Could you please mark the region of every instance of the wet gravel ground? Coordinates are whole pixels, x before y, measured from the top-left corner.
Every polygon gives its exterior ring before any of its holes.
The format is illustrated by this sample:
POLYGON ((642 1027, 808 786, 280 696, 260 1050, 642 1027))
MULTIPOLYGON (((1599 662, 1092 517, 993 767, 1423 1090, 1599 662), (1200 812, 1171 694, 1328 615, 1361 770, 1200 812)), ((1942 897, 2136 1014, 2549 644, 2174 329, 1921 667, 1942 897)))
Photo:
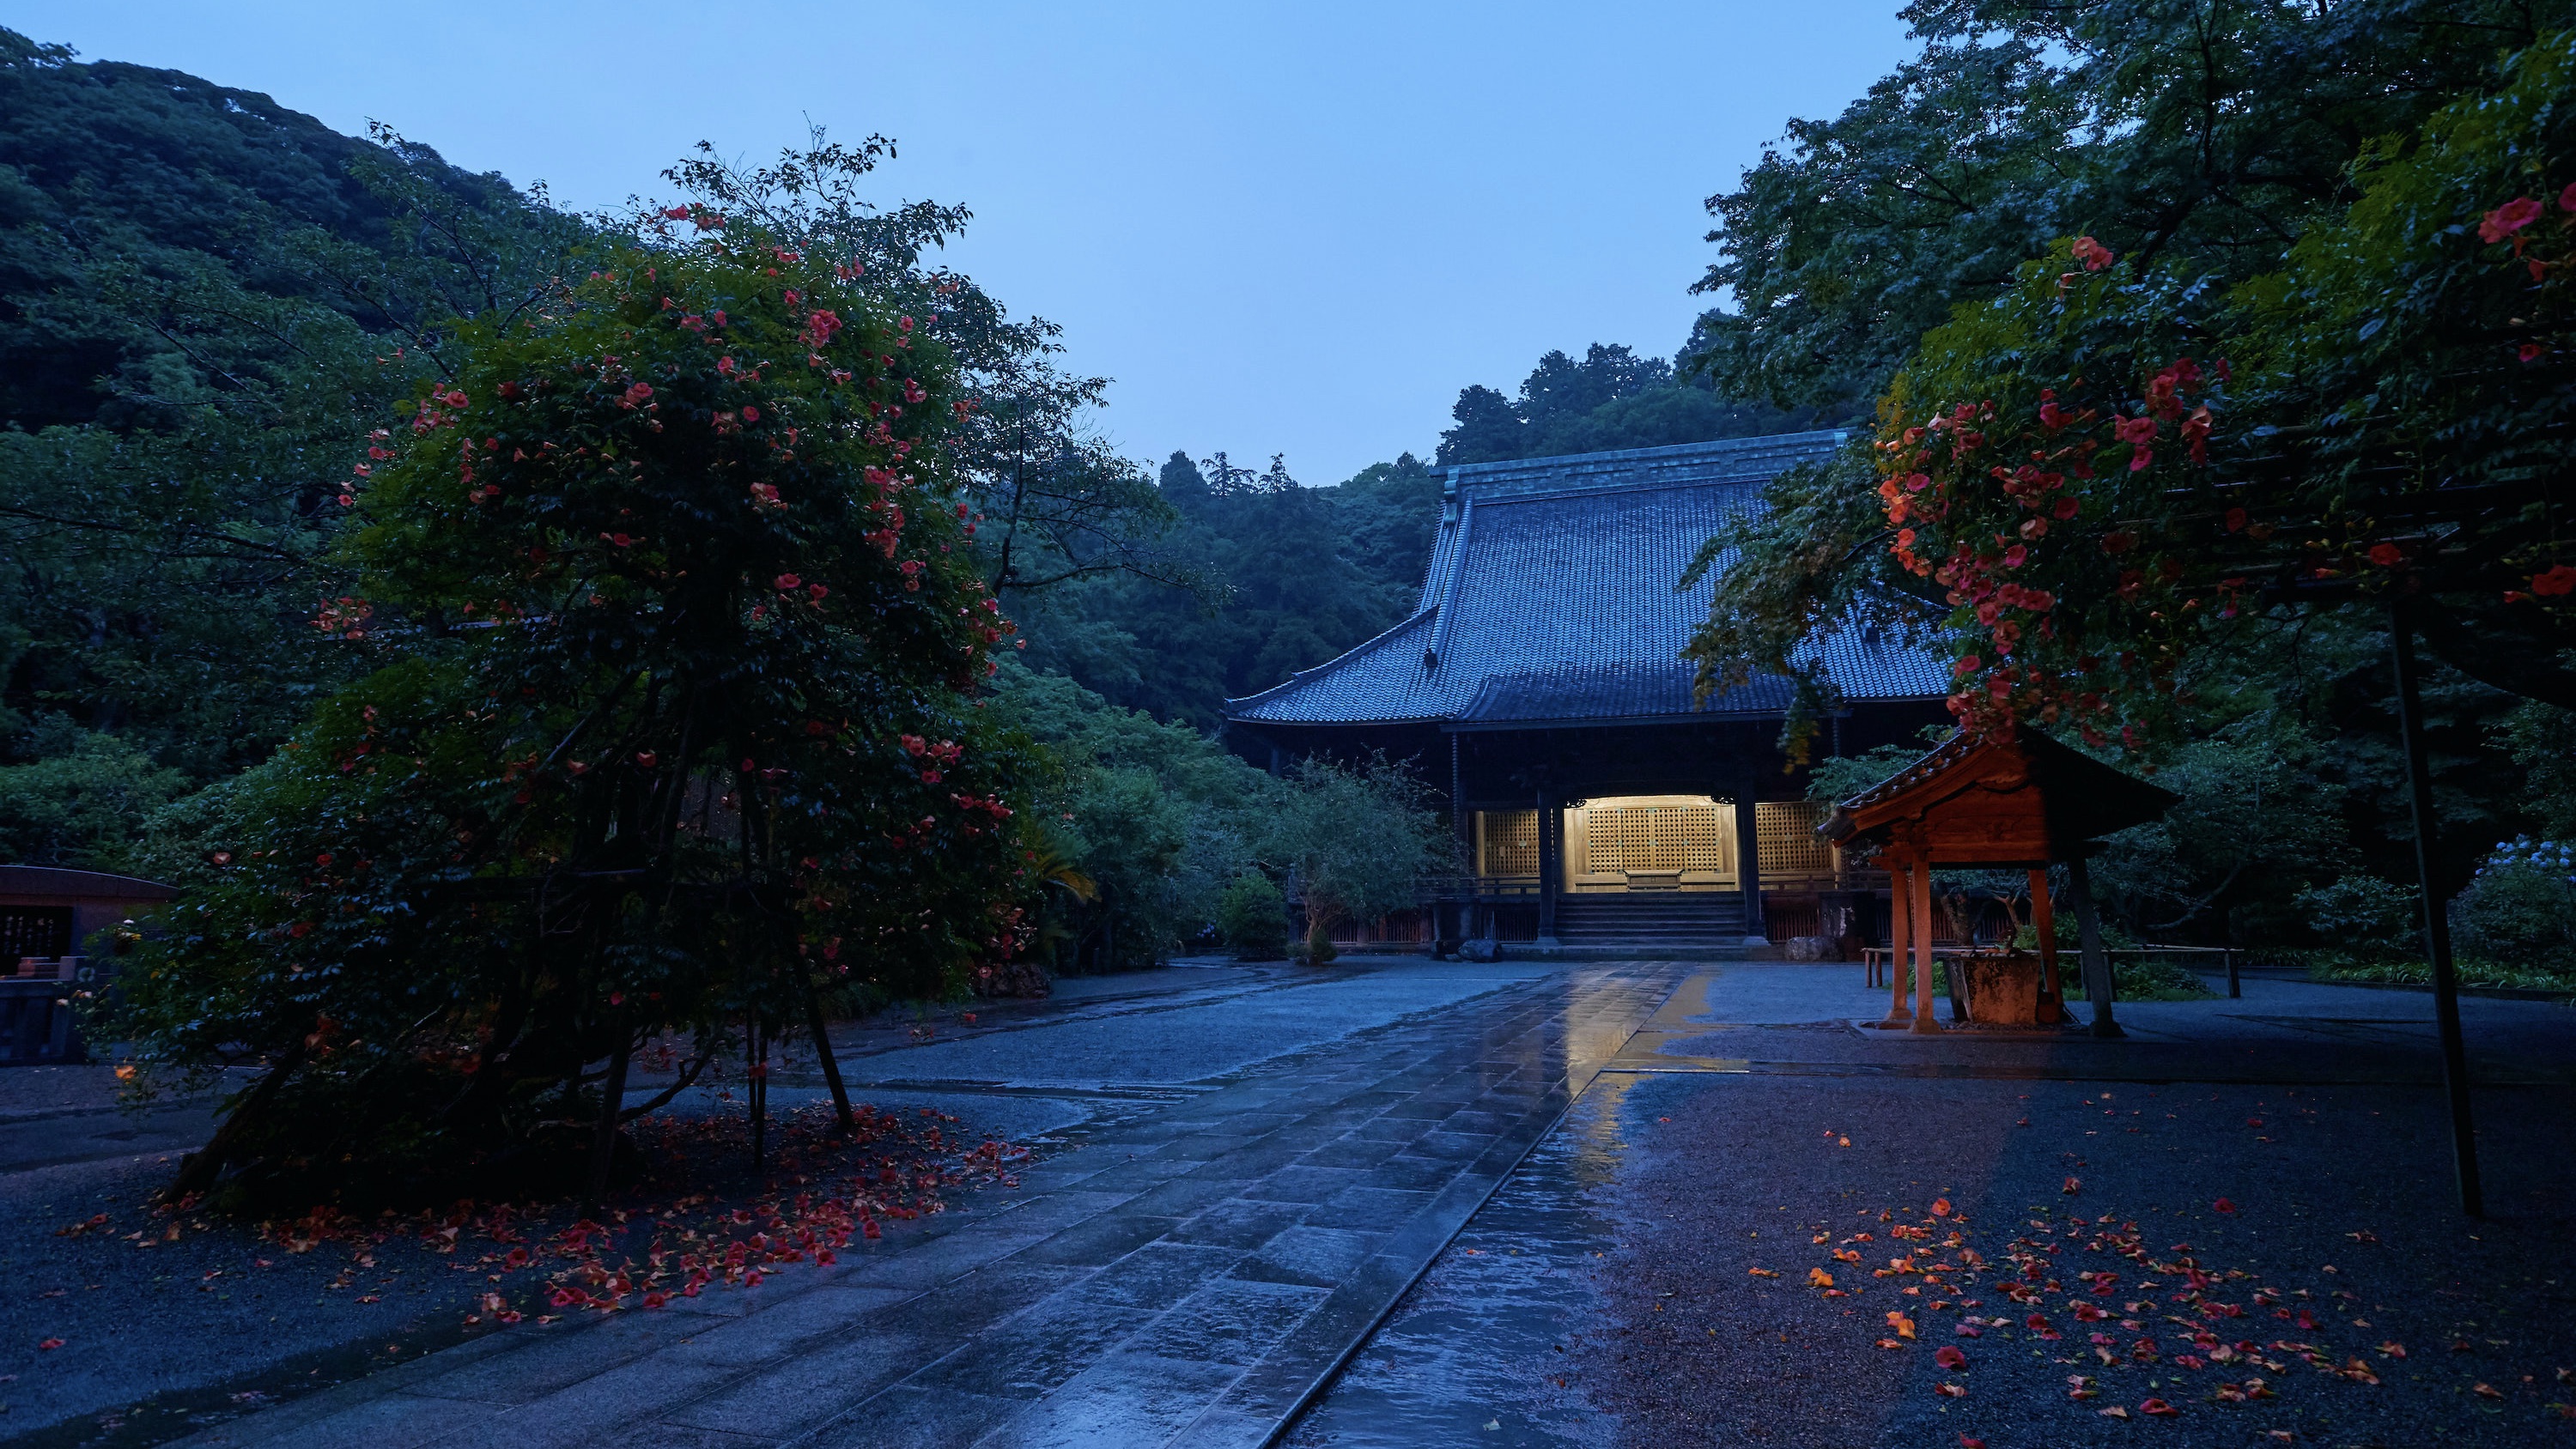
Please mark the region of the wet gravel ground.
POLYGON ((1959 1445, 1962 1435, 1995 1448, 2105 1443, 2521 1446, 2576 1442, 2576 1424, 2558 1406, 2576 1402, 2576 1277, 2576 1094, 2562 1088, 2494 1089, 2477 1098, 2491 1217, 2478 1224, 2456 1211, 2441 1094, 2417 1088, 2147 1085, 1675 1075, 1646 1078, 1620 1104, 1627 1153, 1614 1202, 1624 1242, 1601 1280, 1606 1336, 1588 1338, 1578 1372, 1591 1397, 1617 1410, 1629 1444, 1959 1445), (1941 1196, 1969 1223, 1964 1241, 1997 1258, 2012 1239, 2078 1215, 2132 1223, 2157 1259, 2185 1242, 2203 1269, 2252 1274, 2211 1289, 2249 1314, 2221 1325, 2287 1368, 2266 1376, 2278 1397, 2243 1404, 2214 1402, 2219 1383, 2244 1381, 2245 1365, 2175 1366, 2191 1346, 2164 1314, 2192 1311, 2142 1291, 2138 1265, 2076 1246, 2058 1259, 2064 1282, 2043 1306, 2063 1339, 2043 1342, 2021 1326, 2027 1311, 1981 1284, 1904 1291, 1829 1255, 1856 1232, 1875 1230, 1875 1242, 1852 1246, 1866 1268, 1890 1257, 1882 1211, 1919 1224, 1941 1196), (2311 1343, 2339 1365, 2357 1356, 2381 1381, 2375 1386, 2324 1375, 2275 1342, 2311 1343), (1920 1336, 1899 1349, 1878 1349, 1890 1308, 1914 1318, 1920 1336), (2081 1326, 2064 1312, 2070 1295, 2111 1306, 2112 1319, 2081 1326), (2108 1267, 2124 1275, 2110 1296, 2096 1299, 2073 1274, 2108 1267), (2314 1329, 2251 1301, 2257 1285, 2280 1291, 2285 1313, 2308 1312, 2314 1329), (1861 1292, 1838 1300, 1805 1282, 1816 1267, 1861 1292), (2101 1365, 2088 1335, 2107 1328, 2119 1367, 2101 1365), (1932 1357, 1942 1344, 1964 1350, 1965 1369, 1946 1373, 1932 1357), (1955 1334, 1965 1317, 2008 1319, 1971 1340, 1955 1334), (2099 1398, 2070 1400, 2069 1374, 2093 1375, 2099 1398), (2157 1361, 2130 1357, 2139 1338, 2158 1340, 2157 1361), (2168 1419, 2140 1412, 2150 1397, 2174 1408, 2168 1419))
POLYGON ((1738 965, 1687 983, 1460 1235, 1291 1433, 1294 1446, 1521 1445, 2055 1446, 2144 1440, 2190 1446, 2576 1445, 2576 1255, 2576 1011, 2542 1003, 2466 1002, 2478 1072, 2506 1083, 2477 1093, 2490 1217, 2476 1224, 2458 1215, 2427 999, 2285 981, 2248 982, 2245 1000, 2121 1005, 2128 1042, 1961 1037, 1929 1042, 1852 1029, 1885 1009, 1851 968, 1738 965), (1871 1272, 1912 1247, 1947 1245, 1946 1196, 1966 1246, 1998 1261, 2021 1239, 2056 1247, 2057 1290, 2030 1307, 2005 1300, 1991 1272, 1914 1295, 1871 1272), (2177 1277, 2149 1278, 2113 1237, 2131 1224, 2149 1262, 2188 1255, 2214 1278, 2204 1301, 2234 1305, 2217 1361, 2173 1317, 2210 1329, 2177 1277), (2303 1344, 2340 1370, 2357 1357, 2378 1385, 2326 1374, 2281 1343, 2303 1344), (2123 1276, 2099 1298, 2075 1274, 2108 1268, 2123 1276), (1891 1240, 1892 1227, 1939 1224, 1926 1243, 1891 1240), (2110 1308, 2100 1321, 2076 1322, 2069 1296, 2110 1308), (2276 1397, 2220 1402, 2259 1376, 2276 1397), (1917 1331, 1883 1349, 1894 1307, 1917 1331), (1832 1273, 1842 1298, 1808 1282, 1811 1268, 1832 1273), (1944 1345, 1965 1355, 1956 1372, 1934 1360, 1944 1345), (2035 1305, 2056 1340, 2027 1327, 2035 1305))

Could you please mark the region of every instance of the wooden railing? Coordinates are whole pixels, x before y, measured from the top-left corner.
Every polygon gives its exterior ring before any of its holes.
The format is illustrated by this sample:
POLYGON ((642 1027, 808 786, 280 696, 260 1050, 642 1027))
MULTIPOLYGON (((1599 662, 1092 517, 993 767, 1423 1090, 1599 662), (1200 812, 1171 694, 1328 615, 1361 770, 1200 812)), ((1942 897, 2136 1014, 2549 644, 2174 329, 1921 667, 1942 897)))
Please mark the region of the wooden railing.
POLYGON ((1423 901, 1452 901, 1508 899, 1536 899, 1540 893, 1540 877, 1534 875, 1447 875, 1418 877, 1416 885, 1417 898, 1423 901))

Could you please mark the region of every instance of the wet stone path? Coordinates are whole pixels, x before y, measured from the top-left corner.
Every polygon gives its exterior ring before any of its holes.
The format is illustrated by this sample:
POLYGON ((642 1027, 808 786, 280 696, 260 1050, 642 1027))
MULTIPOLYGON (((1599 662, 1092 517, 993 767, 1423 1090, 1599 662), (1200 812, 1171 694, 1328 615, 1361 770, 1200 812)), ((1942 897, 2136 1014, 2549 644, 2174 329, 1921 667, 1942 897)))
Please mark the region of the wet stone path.
POLYGON ((1253 1446, 1269 1442, 1312 1400, 1688 973, 1684 966, 1625 964, 1542 975, 1214 1078, 1185 1100, 1124 1114, 1091 1130, 1084 1145, 1025 1172, 1018 1191, 991 1194, 825 1269, 647 1312, 494 1335, 209 1431, 188 1442, 207 1445, 544 1446, 604 1442, 720 1446, 1253 1446))

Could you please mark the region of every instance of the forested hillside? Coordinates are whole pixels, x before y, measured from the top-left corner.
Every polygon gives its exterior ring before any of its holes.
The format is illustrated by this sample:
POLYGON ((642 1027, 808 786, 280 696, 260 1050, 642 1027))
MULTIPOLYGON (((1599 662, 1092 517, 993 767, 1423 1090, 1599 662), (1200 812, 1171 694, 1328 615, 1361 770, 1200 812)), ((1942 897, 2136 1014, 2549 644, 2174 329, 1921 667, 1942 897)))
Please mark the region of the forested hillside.
POLYGON ((1628 346, 1593 343, 1579 361, 1558 350, 1545 354, 1512 398, 1482 384, 1464 388, 1452 410, 1453 425, 1442 433, 1436 459, 1443 464, 1484 462, 1687 443, 1800 430, 1845 422, 1844 409, 1830 402, 1781 407, 1764 401, 1741 401, 1719 393, 1704 374, 1681 375, 1663 358, 1637 356, 1628 346))
POLYGON ((113 863, 140 813, 264 757, 343 670, 347 651, 325 648, 307 621, 334 589, 324 555, 351 460, 424 368, 434 321, 515 303, 584 229, 498 178, 466 176, 423 146, 347 138, 266 98, 177 73, 72 57, 0 30, 0 556, 0 853, 19 860, 113 863))

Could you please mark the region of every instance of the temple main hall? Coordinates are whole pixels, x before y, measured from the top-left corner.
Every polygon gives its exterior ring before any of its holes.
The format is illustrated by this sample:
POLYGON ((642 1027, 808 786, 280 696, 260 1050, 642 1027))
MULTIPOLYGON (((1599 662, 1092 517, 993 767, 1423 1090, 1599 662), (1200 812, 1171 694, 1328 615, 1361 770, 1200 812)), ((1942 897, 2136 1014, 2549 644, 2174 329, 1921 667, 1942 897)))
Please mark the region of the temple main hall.
MULTIPOLYGON (((1850 870, 1814 830, 1826 807, 1805 801, 1805 771, 1791 769, 1778 739, 1793 689, 1774 676, 1699 701, 1682 647, 1710 609, 1710 586, 1677 587, 1690 562, 1726 521, 1760 507, 1763 485, 1787 467, 1826 459, 1846 435, 1820 431, 1447 468, 1438 534, 1415 612, 1388 632, 1264 692, 1227 702, 1227 738, 1236 751, 1275 770, 1314 753, 1350 758, 1376 751, 1411 765, 1446 804, 1459 844, 1457 875, 1427 884, 1423 911, 1362 928, 1355 944, 1487 945, 1507 952, 1742 951, 1821 932, 1875 934, 1868 905, 1885 880, 1850 870)), ((1825 755, 1913 740, 1925 724, 1946 724, 1947 673, 1936 659, 1895 637, 1865 632, 1828 638, 1818 655, 1843 702, 1817 747, 1825 755)))

